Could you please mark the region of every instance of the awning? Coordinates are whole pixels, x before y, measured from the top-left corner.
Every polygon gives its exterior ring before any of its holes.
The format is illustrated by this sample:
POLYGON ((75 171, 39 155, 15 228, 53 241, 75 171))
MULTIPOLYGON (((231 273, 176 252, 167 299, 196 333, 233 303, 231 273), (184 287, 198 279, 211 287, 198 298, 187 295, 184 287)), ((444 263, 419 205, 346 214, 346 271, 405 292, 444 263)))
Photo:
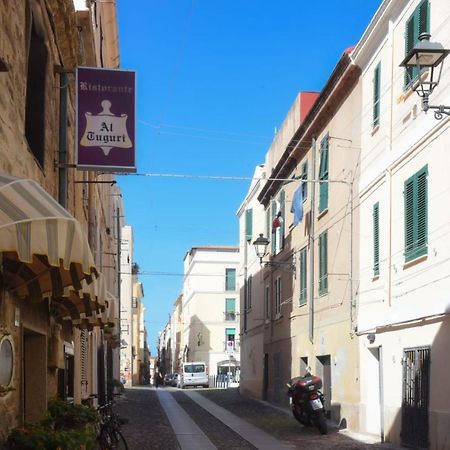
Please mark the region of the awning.
POLYGON ((99 282, 95 280, 99 277, 88 242, 80 223, 36 182, 32 180, 17 178, 0 174, 0 266, 5 288, 21 298, 28 298, 32 301, 38 301, 51 296, 64 306, 71 318, 78 314, 88 314, 97 308, 104 306, 104 295, 99 287, 99 282))

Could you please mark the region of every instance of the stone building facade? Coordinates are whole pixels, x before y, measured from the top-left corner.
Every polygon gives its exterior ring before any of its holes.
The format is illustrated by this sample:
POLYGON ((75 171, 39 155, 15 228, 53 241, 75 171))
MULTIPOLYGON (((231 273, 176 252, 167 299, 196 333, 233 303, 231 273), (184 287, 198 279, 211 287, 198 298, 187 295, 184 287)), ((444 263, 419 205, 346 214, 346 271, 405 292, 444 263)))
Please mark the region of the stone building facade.
POLYGON ((0 441, 12 427, 39 420, 46 408, 49 399, 58 397, 79 402, 91 394, 97 394, 101 400, 106 397, 108 380, 120 377, 113 360, 118 351, 105 341, 104 326, 118 327, 118 266, 116 244, 118 230, 114 216, 120 197, 112 176, 75 170, 75 68, 80 65, 118 68, 117 26, 108 28, 99 26, 105 19, 115 24, 115 6, 96 3, 88 7, 85 2, 79 5, 71 0, 29 0, 21 2, 0 2, 0 172, 0 441))

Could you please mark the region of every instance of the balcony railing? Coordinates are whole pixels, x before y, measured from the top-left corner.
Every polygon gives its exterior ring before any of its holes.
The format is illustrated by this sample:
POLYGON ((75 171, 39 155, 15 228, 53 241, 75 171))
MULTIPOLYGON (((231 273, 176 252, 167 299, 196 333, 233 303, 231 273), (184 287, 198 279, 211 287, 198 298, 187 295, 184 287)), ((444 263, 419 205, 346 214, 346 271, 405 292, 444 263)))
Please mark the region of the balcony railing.
POLYGON ((224 313, 225 319, 225 321, 235 321, 236 319, 236 312, 234 311, 229 311, 224 313))

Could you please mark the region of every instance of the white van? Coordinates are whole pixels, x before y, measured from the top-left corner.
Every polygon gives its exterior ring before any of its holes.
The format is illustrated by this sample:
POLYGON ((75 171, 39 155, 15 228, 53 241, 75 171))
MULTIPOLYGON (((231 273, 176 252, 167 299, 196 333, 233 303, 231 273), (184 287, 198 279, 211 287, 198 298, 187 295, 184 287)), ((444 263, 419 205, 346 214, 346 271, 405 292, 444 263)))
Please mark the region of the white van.
POLYGON ((183 389, 187 386, 198 386, 209 387, 209 383, 207 365, 203 362, 184 362, 181 367, 181 372, 179 376, 178 385, 183 389))

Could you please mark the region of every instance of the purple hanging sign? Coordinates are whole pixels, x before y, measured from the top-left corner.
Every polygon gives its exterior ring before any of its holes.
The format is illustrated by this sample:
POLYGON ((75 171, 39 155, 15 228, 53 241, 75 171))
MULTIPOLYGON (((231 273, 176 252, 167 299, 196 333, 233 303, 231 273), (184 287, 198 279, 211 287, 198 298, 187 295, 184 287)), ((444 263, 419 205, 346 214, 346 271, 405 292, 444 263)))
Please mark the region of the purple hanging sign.
POLYGON ((99 68, 78 67, 76 79, 77 92, 76 162, 77 168, 81 170, 93 169, 105 171, 117 171, 136 172, 135 155, 135 102, 136 98, 135 71, 114 70, 99 68))

